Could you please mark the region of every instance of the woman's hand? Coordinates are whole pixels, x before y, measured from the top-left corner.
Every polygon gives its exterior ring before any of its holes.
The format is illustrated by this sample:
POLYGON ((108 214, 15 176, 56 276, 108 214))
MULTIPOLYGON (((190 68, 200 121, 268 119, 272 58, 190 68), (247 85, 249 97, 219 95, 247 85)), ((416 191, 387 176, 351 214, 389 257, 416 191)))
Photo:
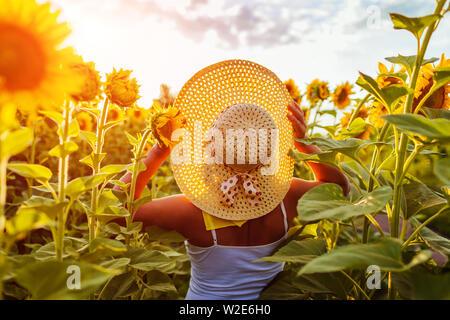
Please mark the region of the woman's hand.
MULTIPOLYGON (((307 162, 314 173, 316 180, 325 183, 335 183, 341 186, 345 196, 350 192, 350 184, 344 173, 334 167, 321 163, 307 162)), ((307 126, 303 112, 299 106, 293 101, 291 105, 288 106, 288 110, 293 114, 286 115, 292 124, 294 132, 294 139, 308 139, 306 134, 307 126)), ((318 153, 322 151, 317 146, 310 144, 311 145, 304 144, 298 141, 294 141, 294 145, 298 151, 307 154, 318 153)))
POLYGON ((288 110, 292 113, 288 113, 287 117, 291 123, 294 131, 294 138, 299 139, 303 139, 308 138, 306 135, 307 126, 303 111, 301 109, 295 101, 291 101, 293 102, 288 106, 288 110))

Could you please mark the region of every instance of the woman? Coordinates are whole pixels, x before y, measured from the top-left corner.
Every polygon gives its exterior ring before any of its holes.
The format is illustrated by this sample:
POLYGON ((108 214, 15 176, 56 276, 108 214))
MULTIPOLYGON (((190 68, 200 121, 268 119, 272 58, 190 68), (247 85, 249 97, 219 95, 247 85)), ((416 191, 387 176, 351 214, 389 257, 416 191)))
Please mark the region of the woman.
MULTIPOLYGON (((349 193, 349 184, 344 174, 336 168, 323 164, 308 162, 317 180, 309 181, 295 178, 291 180, 277 205, 269 212, 264 212, 255 218, 247 218, 239 223, 231 223, 215 227, 210 215, 192 203, 198 201, 191 195, 189 200, 184 194, 157 199, 143 205, 137 210, 134 220, 142 222, 144 227, 151 225, 177 231, 188 239, 186 243, 187 252, 191 260, 191 277, 190 286, 186 299, 257 299, 261 291, 283 268, 283 263, 265 262, 253 262, 263 257, 271 255, 286 237, 288 226, 297 215, 297 202, 309 190, 323 183, 336 183, 342 187, 344 194, 349 193)), ((170 148, 156 144, 148 153, 143 161, 147 168, 138 175, 136 186, 136 199, 140 196, 148 181, 170 154, 170 148)), ((292 125, 293 138, 305 139, 306 124, 302 109, 293 102, 283 110, 286 121, 292 125)), ((238 106, 235 112, 243 112, 239 118, 248 116, 250 120, 256 117, 263 117, 267 114, 260 108, 238 106)), ((246 164, 234 166, 240 176, 254 177, 258 165, 250 168, 246 164), (240 170, 243 166, 247 170, 240 170), (247 176, 248 171, 253 174, 247 176)), ((318 147, 294 141, 297 151, 307 154, 321 152, 318 147)), ((220 212, 232 212, 233 205, 214 204, 211 210, 221 207, 215 216, 220 217, 220 212)), ((219 185, 222 192, 221 196, 225 199, 233 201, 234 197, 226 198, 231 192, 226 192, 228 186, 223 182, 219 185)), ((222 120, 228 114, 222 111, 214 123, 214 127, 220 127, 219 122, 226 123, 222 120)), ((131 172, 121 179, 126 183, 131 182, 131 172)), ((254 212, 256 208, 250 206, 243 211, 254 212)), ((248 198, 249 203, 255 202, 255 198, 248 198)), ((241 190, 235 185, 234 192, 241 190)), ((266 194, 268 200, 272 196, 266 194)), ((246 201, 244 195, 241 201, 246 201)))

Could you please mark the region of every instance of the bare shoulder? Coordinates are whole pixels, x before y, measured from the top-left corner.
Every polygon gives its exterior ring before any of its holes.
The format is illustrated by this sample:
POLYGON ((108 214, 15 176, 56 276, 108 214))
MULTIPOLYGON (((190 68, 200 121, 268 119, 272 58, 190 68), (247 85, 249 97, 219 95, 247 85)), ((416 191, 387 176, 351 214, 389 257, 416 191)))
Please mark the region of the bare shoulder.
POLYGON ((155 199, 141 206, 136 213, 136 220, 144 221, 150 225, 154 225, 178 231, 183 231, 185 225, 195 225, 202 222, 201 210, 189 201, 183 194, 181 194, 155 199))

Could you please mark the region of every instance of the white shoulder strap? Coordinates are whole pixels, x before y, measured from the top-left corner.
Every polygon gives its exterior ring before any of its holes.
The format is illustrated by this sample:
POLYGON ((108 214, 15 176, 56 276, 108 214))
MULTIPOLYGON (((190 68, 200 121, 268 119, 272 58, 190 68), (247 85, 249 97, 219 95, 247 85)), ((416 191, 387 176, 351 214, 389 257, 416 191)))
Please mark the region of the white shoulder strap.
POLYGON ((289 232, 288 231, 287 215, 285 207, 283 201, 281 203, 281 207, 284 219, 284 225, 285 233, 289 232))
POLYGON ((213 238, 214 244, 215 245, 217 245, 217 238, 215 229, 212 229, 211 232, 213 238))

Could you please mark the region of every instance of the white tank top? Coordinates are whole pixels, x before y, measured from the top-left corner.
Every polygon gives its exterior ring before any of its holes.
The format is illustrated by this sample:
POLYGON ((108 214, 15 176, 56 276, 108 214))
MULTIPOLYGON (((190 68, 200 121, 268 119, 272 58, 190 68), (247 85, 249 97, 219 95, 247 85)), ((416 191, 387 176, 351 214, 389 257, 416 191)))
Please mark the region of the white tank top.
POLYGON ((283 270, 284 263, 263 261, 254 262, 257 260, 272 255, 275 250, 286 238, 288 227, 286 210, 282 201, 281 206, 284 219, 284 225, 285 233, 283 237, 272 243, 264 245, 254 246, 225 246, 217 244, 217 238, 215 230, 211 230, 214 243, 211 247, 203 247, 195 246, 186 241, 185 242, 187 253, 191 261, 191 276, 189 289, 185 299, 190 300, 220 300, 224 299, 237 300, 251 300, 258 299, 260 293, 275 276, 283 270))

